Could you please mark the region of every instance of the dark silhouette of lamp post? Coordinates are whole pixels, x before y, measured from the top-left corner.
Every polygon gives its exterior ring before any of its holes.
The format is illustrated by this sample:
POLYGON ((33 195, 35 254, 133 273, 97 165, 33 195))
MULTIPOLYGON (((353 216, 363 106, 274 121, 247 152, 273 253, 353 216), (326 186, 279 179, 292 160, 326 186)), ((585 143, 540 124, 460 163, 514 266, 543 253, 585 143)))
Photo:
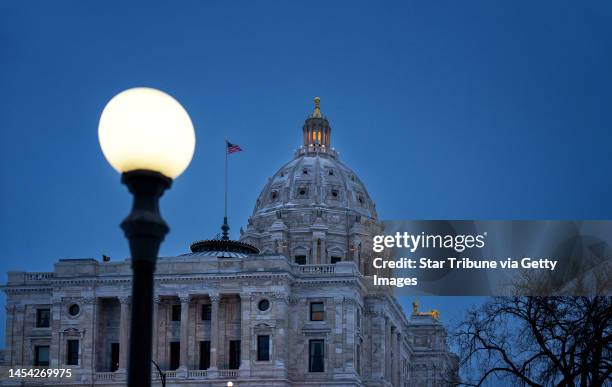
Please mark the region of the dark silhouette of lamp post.
POLYGON ((167 386, 166 385, 166 374, 164 373, 156 362, 152 360, 152 362, 155 366, 158 372, 162 386, 163 387, 167 386))
POLYGON ((158 90, 147 88, 133 88, 120 93, 109 101, 101 115, 98 132, 101 148, 108 162, 123 175, 121 180, 133 195, 133 204, 131 212, 121 224, 130 247, 133 274, 129 356, 128 365, 128 387, 151 386, 152 340, 152 317, 155 267, 160 245, 169 230, 159 211, 159 199, 171 185, 173 179, 180 175, 190 163, 195 147, 195 135, 192 123, 186 111, 174 98, 158 90))

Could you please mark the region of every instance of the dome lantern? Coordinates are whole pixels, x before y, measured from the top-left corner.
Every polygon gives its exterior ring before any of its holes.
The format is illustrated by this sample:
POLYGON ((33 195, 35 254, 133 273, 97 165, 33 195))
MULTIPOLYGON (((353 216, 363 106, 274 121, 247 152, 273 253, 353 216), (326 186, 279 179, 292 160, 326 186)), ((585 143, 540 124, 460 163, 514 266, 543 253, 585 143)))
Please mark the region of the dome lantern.
POLYGON ((322 116, 320 108, 320 98, 315 96, 314 101, 315 106, 313 113, 306 120, 303 127, 304 142, 304 146, 308 148, 330 148, 330 140, 331 128, 327 119, 322 116))

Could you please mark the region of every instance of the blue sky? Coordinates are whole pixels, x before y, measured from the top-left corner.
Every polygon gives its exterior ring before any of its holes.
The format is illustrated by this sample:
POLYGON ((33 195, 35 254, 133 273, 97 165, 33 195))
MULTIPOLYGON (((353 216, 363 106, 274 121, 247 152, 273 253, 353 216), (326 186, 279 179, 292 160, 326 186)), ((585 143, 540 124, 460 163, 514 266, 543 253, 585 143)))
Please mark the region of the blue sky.
MULTIPOLYGON (((267 178, 288 159, 301 140, 301 126, 317 94, 333 128, 332 143, 366 183, 382 219, 610 219, 612 214, 611 146, 612 140, 612 8, 609 2, 448 1, 436 2, 275 2, 167 1, 128 5, 118 1, 30 2, 4 1, 0 5, 0 165, 3 187, 0 201, 1 283, 9 270, 46 271, 60 258, 111 256, 119 260, 127 256, 127 245, 118 224, 128 212, 131 198, 103 157, 97 141, 97 123, 104 104, 120 90, 137 86, 157 87, 175 96, 189 111, 197 131, 196 153, 191 165, 162 199, 162 211, 172 230, 162 247, 162 256, 187 252, 189 242, 216 235, 222 216, 223 139, 226 135, 246 151, 231 157, 229 217, 234 237, 246 221, 267 178)), ((422 301, 423 308, 437 308, 454 317, 479 298, 441 298, 422 301)))

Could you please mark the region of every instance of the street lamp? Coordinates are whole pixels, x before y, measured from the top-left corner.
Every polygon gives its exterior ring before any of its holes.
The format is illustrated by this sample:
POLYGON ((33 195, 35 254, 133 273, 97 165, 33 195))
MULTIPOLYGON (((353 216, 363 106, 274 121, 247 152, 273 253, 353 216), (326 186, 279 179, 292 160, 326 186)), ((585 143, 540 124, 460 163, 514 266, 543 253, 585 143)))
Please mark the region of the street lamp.
POLYGON ((159 211, 159 199, 171 185, 173 179, 179 176, 189 165, 195 149, 195 133, 190 117, 180 103, 166 93, 150 88, 132 88, 119 93, 108 102, 101 115, 98 130, 100 144, 105 157, 112 167, 122 174, 121 182, 128 187, 134 198, 131 212, 121 224, 130 247, 133 274, 129 364, 128 369, 128 386, 151 386, 152 321, 153 279, 159 247, 169 229, 159 211))

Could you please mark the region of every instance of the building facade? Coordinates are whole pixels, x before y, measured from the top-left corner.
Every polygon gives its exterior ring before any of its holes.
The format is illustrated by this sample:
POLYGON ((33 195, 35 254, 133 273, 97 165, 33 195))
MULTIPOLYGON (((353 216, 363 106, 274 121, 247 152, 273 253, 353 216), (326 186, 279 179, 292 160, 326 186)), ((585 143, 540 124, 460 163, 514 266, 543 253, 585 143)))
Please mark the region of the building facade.
MULTIPOLYGON (((435 312, 419 312, 416 306, 408 318, 389 289, 372 285, 370 235, 379 227, 375 206, 359 177, 341 162, 331 144, 331 128, 315 99, 315 109, 303 126, 303 143, 290 162, 281 167, 266 184, 245 229, 241 229, 241 242, 216 240, 192 243, 190 254, 159 258, 155 278, 153 359, 166 376, 168 386, 225 386, 230 379, 237 386, 450 386, 456 377, 457 359, 447 348, 446 333, 435 312)), ((10 272, 3 290, 7 294, 5 345, 2 355, 3 385, 125 385, 129 336, 130 314, 131 272, 129 260, 119 262, 90 259, 70 259, 57 262, 52 273, 10 272), (19 368, 70 369, 71 376, 62 378, 7 377, 9 370, 19 368)), ((155 370, 152 377, 159 382, 159 373, 155 370)))

